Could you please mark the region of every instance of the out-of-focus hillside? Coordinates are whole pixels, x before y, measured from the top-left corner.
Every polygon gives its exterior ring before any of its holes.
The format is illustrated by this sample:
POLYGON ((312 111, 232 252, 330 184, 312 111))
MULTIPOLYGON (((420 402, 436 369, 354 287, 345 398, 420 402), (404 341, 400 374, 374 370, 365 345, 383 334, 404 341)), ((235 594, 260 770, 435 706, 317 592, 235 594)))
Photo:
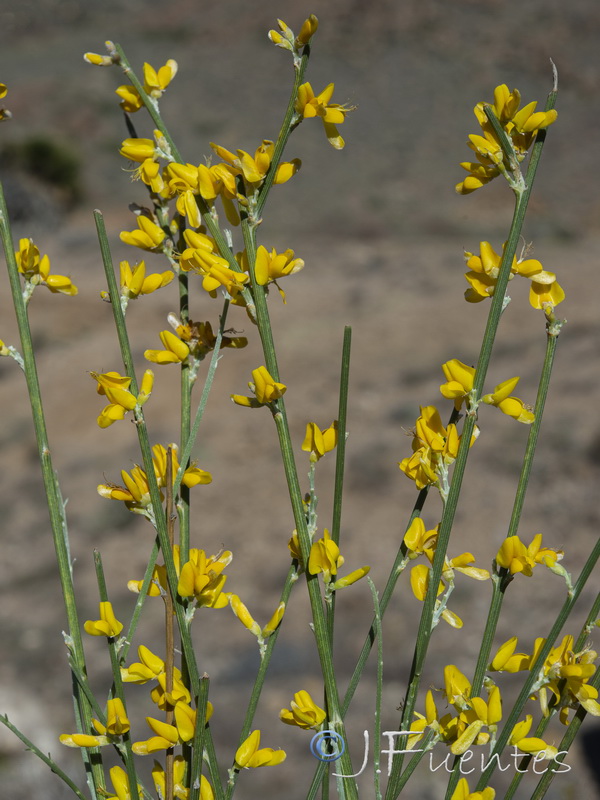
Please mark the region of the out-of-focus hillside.
MULTIPOLYGON (((410 452, 409 430, 421 406, 438 402, 444 360, 475 362, 488 304, 466 305, 463 251, 487 239, 499 251, 511 220, 512 198, 500 179, 470 197, 457 197, 452 187, 464 176, 458 162, 470 159, 465 137, 476 129, 472 108, 502 81, 543 105, 551 83, 550 58, 560 71, 559 118, 549 133, 524 235, 547 270, 556 271, 568 297, 558 312, 566 318, 537 459, 520 531, 526 541, 541 531, 548 546, 565 548, 567 568, 577 575, 599 527, 597 488, 600 471, 598 274, 600 197, 595 177, 600 151, 597 123, 600 118, 600 8, 594 0, 454 0, 270 2, 162 0, 0 2, 0 80, 10 88, 5 102, 15 118, 0 128, 0 170, 18 236, 33 236, 58 273, 70 274, 81 291, 76 299, 37 290, 30 306, 53 453, 68 509, 82 619, 95 618, 97 605, 91 550, 101 548, 114 604, 125 616, 133 603, 125 582, 141 575, 151 542, 147 523, 97 495, 96 484, 115 480, 138 459, 135 434, 127 421, 102 432, 94 422, 102 404, 87 373, 121 368, 109 305, 98 298, 105 285, 90 210, 104 211, 115 262, 137 256, 119 241, 119 231, 135 227, 128 203, 145 203, 144 186, 134 183, 118 150, 126 131, 113 89, 124 81, 117 69, 98 69, 82 62, 84 51, 101 52, 106 38, 121 43, 135 68, 176 58, 180 69, 160 105, 185 159, 198 164, 211 154, 210 143, 253 151, 263 138, 276 139, 293 77, 289 57, 265 38, 278 16, 296 29, 311 11, 321 19, 307 75, 316 91, 335 81, 334 101, 358 106, 341 128, 347 147, 338 153, 329 146, 319 123, 304 122, 291 138, 286 156, 302 158, 303 168, 291 182, 275 189, 259 234, 266 247, 293 248, 307 267, 285 283, 287 306, 274 291, 269 298, 301 474, 308 469, 299 448, 308 419, 327 426, 337 413, 337 386, 343 325, 354 326, 343 552, 349 569, 369 563, 378 589, 383 586, 416 492, 395 464, 410 452), (33 176, 14 153, 34 137, 78 158, 81 173, 74 192, 33 176)), ((0 559, 0 706, 44 751, 60 752, 56 734, 73 728, 62 629, 65 623, 22 376, 12 360, 0 362, 0 500, 2 555, 0 559)), ((231 405, 262 358, 252 327, 239 309, 231 310, 230 324, 253 339, 246 351, 224 353, 194 457, 215 476, 213 484, 195 490, 194 544, 214 554, 222 547, 233 551, 228 588, 242 595, 260 621, 271 615, 289 560, 286 544, 292 529, 270 416, 231 405)), ((468 550, 487 567, 505 532, 527 429, 485 407, 457 516, 452 555, 468 550)), ((257 719, 271 742, 287 749, 289 770, 244 773, 239 798, 266 794, 301 800, 313 761, 302 733, 278 724, 277 713, 301 687, 319 693, 319 673, 301 593, 295 592, 257 719)), ((215 714, 212 724, 219 754, 232 753, 257 654, 247 634, 225 610, 210 617, 198 642, 200 666, 210 674, 215 714)), ((528 306, 524 281, 513 281, 488 384, 520 374, 519 396, 533 404, 545 345, 542 316, 528 306)), ((425 685, 442 685, 441 665, 454 662, 467 671, 478 648, 489 591, 466 578, 458 581, 451 608, 472 622, 460 631, 437 632, 425 685)), ((498 640, 517 634, 524 649, 547 630, 564 594, 558 577, 540 574, 511 586, 498 640)), ((385 725, 394 728, 410 665, 418 602, 402 590, 385 618, 385 725)), ((0 788, 14 800, 63 800, 62 786, 1 730, 0 788)), ((359 584, 339 597, 338 668, 348 678, 371 618, 368 588, 359 584)), ((131 304, 128 314, 136 357, 154 347, 177 298, 167 289, 131 304)), ((157 386, 147 411, 155 442, 176 439, 177 368, 157 368, 157 386)), ((557 778, 548 796, 557 800, 595 791, 579 748, 568 759, 573 771, 557 778)), ((367 689, 358 694, 350 724, 359 754, 374 699, 367 689)), ((100 693, 108 686, 108 663, 102 642, 89 644, 90 671, 100 693)), ((436 800, 443 796, 441 775, 424 772, 405 797, 436 800)), ((0 280, 0 339, 16 341, 7 283, 0 280)), ((332 464, 321 464, 320 525, 330 525, 332 464)), ((197 293, 191 316, 216 321, 218 303, 197 293)), ((151 611, 138 640, 159 647, 160 614, 151 611)), ((571 632, 577 632, 598 581, 587 590, 571 632)), ((151 136, 152 124, 142 113, 133 118, 140 136, 151 136)), ((81 767, 76 755, 61 752, 72 775, 81 767)), ((425 520, 433 528, 440 515, 434 498, 425 520)), ((142 687, 137 717, 150 713, 142 687)), ((149 267, 165 269, 158 256, 147 255, 149 267)))

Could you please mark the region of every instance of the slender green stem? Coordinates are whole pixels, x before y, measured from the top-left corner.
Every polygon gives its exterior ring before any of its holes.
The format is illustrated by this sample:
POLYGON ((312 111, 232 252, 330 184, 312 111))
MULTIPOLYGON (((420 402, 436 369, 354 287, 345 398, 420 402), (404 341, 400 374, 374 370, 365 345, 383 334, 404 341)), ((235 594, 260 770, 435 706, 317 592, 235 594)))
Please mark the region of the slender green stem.
MULTIPOLYGON (((192 746, 192 754, 191 769, 189 779, 189 800, 199 800, 200 796, 202 763, 204 751, 204 744, 206 736, 206 725, 196 724, 192 746)), ((208 700, 209 688, 209 675, 203 674, 200 679, 200 692, 198 697, 197 718, 199 720, 205 719, 208 700)))
POLYGON ((28 750, 33 753, 50 768, 50 770, 58 776, 80 800, 87 800, 86 796, 82 792, 56 763, 49 754, 45 754, 28 739, 14 724, 10 722, 7 715, 0 715, 0 722, 4 725, 16 736, 21 740, 28 750))
POLYGON ((381 622, 381 616, 378 595, 374 584, 370 578, 367 578, 370 587, 374 605, 375 635, 377 642, 377 667, 376 690, 375 716, 374 733, 375 750, 374 761, 374 780, 376 800, 381 800, 381 786, 380 753, 378 744, 381 740, 381 711, 383 680, 383 648, 381 622))
MULTIPOLYGON (((181 386, 180 448, 183 448, 190 438, 191 417, 191 397, 193 384, 190 378, 190 367, 187 360, 182 363, 180 380, 181 386)), ((186 563, 189 557, 190 537, 190 495, 188 487, 181 485, 178 490, 180 495, 177 504, 179 520, 179 532, 180 564, 186 563)), ((182 325, 189 323, 189 297, 188 276, 186 272, 181 272, 178 277, 180 305, 180 320, 182 325)), ((189 466, 189 458, 185 459, 182 452, 180 466, 184 473, 189 466)), ((177 496, 177 491, 174 491, 174 496, 177 496)))
MULTIPOLYGON (((57 477, 53 467, 47 432, 31 332, 22 290, 2 184, 0 182, 0 234, 4 248, 12 297, 20 336, 24 372, 32 411, 33 421, 50 518, 50 522, 68 624, 71 655, 79 671, 86 676, 87 671, 78 615, 76 607, 65 514, 57 477)), ((86 750, 81 750, 86 770, 89 789, 94 800, 97 796, 97 788, 104 788, 104 780, 101 770, 94 764, 86 750)), ((91 724, 91 709, 86 697, 75 692, 76 717, 80 717, 83 732, 88 732, 91 724)), ((74 681, 74 688, 79 685, 74 681)))

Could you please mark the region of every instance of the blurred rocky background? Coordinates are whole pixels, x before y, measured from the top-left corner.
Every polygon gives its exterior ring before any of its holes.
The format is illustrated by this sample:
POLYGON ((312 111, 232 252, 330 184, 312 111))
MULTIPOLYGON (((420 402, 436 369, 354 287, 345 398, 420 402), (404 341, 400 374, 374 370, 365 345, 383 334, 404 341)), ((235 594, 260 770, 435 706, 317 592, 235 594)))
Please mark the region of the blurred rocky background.
MULTIPOLYGON (((476 250, 481 239, 500 249, 510 222, 513 198, 501 179, 469 197, 457 197, 453 187, 464 175, 458 163, 469 158, 466 135, 475 131, 472 107, 504 82, 543 104, 551 83, 551 58, 560 72, 559 120, 550 130, 523 235, 546 269, 556 272, 568 296, 558 312, 569 319, 560 340, 553 384, 520 533, 527 542, 540 531, 549 546, 565 548, 565 565, 576 577, 597 535, 600 467, 598 286, 600 194, 598 190, 600 95, 600 8, 595 0, 405 0, 278 2, 166 0, 1 0, 0 5, 0 79, 10 87, 5 102, 15 117, 0 130, 0 169, 17 237, 32 236, 57 272, 70 275, 81 291, 76 299, 37 290, 30 306, 52 450, 67 505, 82 621, 98 614, 92 550, 101 549, 117 614, 125 619, 134 602, 125 582, 141 575, 153 540, 148 524, 97 494, 96 484, 116 480, 138 460, 135 432, 126 421, 102 432, 94 423, 102 404, 87 373, 121 368, 109 305, 99 299, 104 282, 91 211, 104 211, 115 261, 140 256, 119 242, 119 232, 135 226, 128 204, 146 200, 117 151, 126 132, 114 89, 125 81, 116 69, 102 70, 82 62, 84 51, 102 52, 105 39, 121 42, 135 69, 176 58, 180 71, 161 102, 161 110, 186 160, 198 163, 211 154, 209 142, 252 151, 263 138, 276 138, 292 81, 291 59, 265 38, 279 16, 296 29, 310 12, 321 19, 307 76, 316 91, 335 81, 334 101, 358 105, 341 129, 348 146, 339 153, 329 146, 319 123, 300 125, 286 154, 303 160, 302 172, 272 195, 259 236, 266 247, 291 248, 307 262, 304 271, 286 281, 287 307, 273 291, 270 303, 301 475, 308 470, 300 445, 308 419, 326 426, 335 417, 343 325, 353 325, 348 457, 342 548, 348 570, 367 563, 380 590, 402 537, 416 491, 396 465, 410 450, 409 431, 421 405, 440 403, 441 363, 453 357, 475 363, 488 305, 466 305, 463 249, 476 250)), ((23 379, 13 361, 0 362, 1 555, 0 560, 0 710, 83 783, 79 755, 60 747, 57 733, 74 730, 62 631, 65 621, 23 379)), ((240 594, 260 622, 271 617, 289 561, 286 543, 293 529, 270 416, 232 406, 229 394, 244 391, 251 370, 263 360, 245 314, 233 308, 229 323, 252 338, 246 351, 224 353, 194 457, 215 476, 212 485, 194 490, 193 543, 211 553, 232 549, 228 588, 240 594)), ((302 687, 319 695, 320 679, 302 590, 293 595, 257 718, 265 743, 288 750, 286 767, 241 775, 238 796, 303 798, 315 763, 308 750, 309 734, 279 724, 277 714, 302 687)), ((484 407, 481 436, 471 456, 449 554, 471 551, 480 566, 488 566, 506 531, 528 429, 484 407)), ((197 640, 200 666, 210 674, 215 743, 224 764, 233 753, 258 656, 252 639, 227 609, 199 615, 197 640)), ((546 344, 542 315, 528 307, 525 281, 513 281, 488 384, 520 374, 519 395, 532 404, 546 344)), ((466 620, 461 632, 439 627, 423 686, 442 686, 442 664, 454 663, 470 675, 485 619, 490 587, 459 576, 450 607, 466 620)), ((546 633, 565 595, 562 581, 543 570, 510 586, 497 640, 519 635, 521 650, 546 633)), ((385 617, 384 729, 395 729, 409 671, 419 605, 403 585, 385 617)), ((0 794, 13 800, 60 800, 68 796, 59 781, 3 729, 0 733, 0 794)), ((373 606, 365 583, 339 594, 336 664, 345 686, 370 622, 373 606)), ((549 798, 597 797, 597 722, 588 719, 580 743, 566 759, 573 769, 555 779, 549 798)), ((131 304, 128 315, 135 355, 156 346, 168 312, 176 308, 175 292, 167 289, 131 304)), ((157 388, 147 409, 154 442, 176 439, 177 369, 157 368, 157 388)), ((358 763, 361 759, 364 729, 373 726, 373 664, 347 720, 358 763)), ((105 642, 87 641, 91 681, 102 698, 110 682, 105 642)), ((435 800, 444 796, 445 776, 424 766, 405 797, 435 800)), ((150 605, 137 640, 161 652, 162 610, 150 605)), ((332 456, 319 464, 320 525, 330 525, 332 456)), ((1 279, 0 338, 17 342, 6 279, 1 279)), ((219 307, 199 290, 192 302, 192 317, 216 321, 219 307)), ((595 574, 567 631, 577 634, 598 584, 595 574)), ((152 713, 144 686, 131 688, 136 720, 152 713)), ((423 517, 430 528, 439 520, 440 503, 432 496, 423 517)), ((142 111, 134 118, 140 135, 152 135, 152 124, 142 111)), ((165 269, 158 256, 148 255, 148 266, 165 269)), ((138 721, 135 738, 149 735, 138 721)), ((365 779, 362 797, 373 796, 365 779)))

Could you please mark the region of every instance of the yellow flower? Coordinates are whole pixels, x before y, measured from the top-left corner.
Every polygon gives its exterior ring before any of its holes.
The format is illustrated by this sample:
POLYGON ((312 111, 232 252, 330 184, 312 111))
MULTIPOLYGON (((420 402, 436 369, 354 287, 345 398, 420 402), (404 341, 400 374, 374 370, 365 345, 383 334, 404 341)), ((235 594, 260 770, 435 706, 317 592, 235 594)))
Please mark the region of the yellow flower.
POLYGON ((514 535, 506 538, 496 556, 496 561, 499 566, 508 569, 511 574, 521 573, 530 577, 536 564, 543 564, 548 567, 552 567, 558 561, 562 559, 564 552, 550 548, 542 548, 542 534, 537 534, 529 546, 525 546, 518 536, 514 535))
MULTIPOLYGON (((106 800, 131 800, 131 792, 128 775, 124 769, 118 766, 114 766, 109 772, 114 790, 114 795, 107 796, 106 800)), ((138 797, 142 797, 142 788, 140 784, 138 784, 138 797)))
POLYGON ((101 374, 94 372, 90 372, 91 377, 97 381, 97 392, 101 395, 105 395, 110 402, 103 410, 97 420, 99 426, 105 428, 111 425, 116 421, 123 419, 126 413, 145 403, 148 399, 152 391, 154 375, 151 370, 146 370, 143 377, 139 393, 137 399, 128 389, 132 379, 113 371, 101 374))
MULTIPOLYGON (((121 486, 114 484, 100 484, 97 488, 98 493, 104 498, 122 501, 130 511, 148 516, 148 510, 151 504, 148 480, 146 473, 139 465, 135 465, 131 473, 121 470, 121 477, 125 485, 121 486)), ((166 487, 167 448, 159 444, 152 447, 154 471, 159 488, 166 487)), ((184 473, 182 483, 189 488, 198 485, 205 485, 212 482, 212 477, 210 473, 200 469, 193 462, 184 473)), ((175 480, 179 465, 177 455, 178 449, 176 444, 171 443, 173 482, 175 480)), ((161 492, 161 502, 163 497, 161 492)))
POLYGON ((264 748, 260 749, 260 730, 257 729, 251 733, 245 741, 240 746, 236 752, 235 757, 235 762, 238 768, 253 768, 276 765, 282 763, 286 757, 285 751, 271 748, 264 748))
POLYGON ((510 396, 510 394, 520 380, 519 376, 505 381, 495 387, 494 392, 483 396, 482 401, 487 404, 494 405, 504 413, 520 422, 527 424, 531 424, 535 419, 535 415, 520 399, 510 396))
MULTIPOLYGON (((144 63, 143 71, 144 77, 144 92, 154 99, 158 100, 177 73, 178 67, 177 62, 170 58, 157 72, 149 63, 144 63)), ((124 85, 117 88, 116 92, 122 99, 121 106, 127 113, 132 113, 140 109, 144 105, 141 97, 133 85, 124 85)))
POLYGON ((181 672, 178 668, 173 667, 172 686, 170 691, 166 692, 166 669, 165 662, 141 644, 137 651, 140 661, 132 664, 127 668, 121 668, 121 677, 124 682, 130 682, 142 685, 151 680, 156 680, 158 684, 151 692, 151 699, 161 709, 165 709, 169 705, 173 707, 179 702, 190 703, 191 699, 190 693, 183 683, 181 672))
POLYGON ((337 425, 337 421, 333 421, 327 429, 322 430, 314 423, 307 423, 306 432, 302 446, 302 450, 310 453, 310 460, 316 462, 323 456, 334 449, 337 445, 338 436, 337 425))
POLYGON ((454 400, 455 409, 459 411, 462 405, 468 397, 473 388, 473 384, 475 375, 475 368, 467 365, 456 359, 452 359, 442 365, 442 369, 446 378, 447 383, 440 385, 440 392, 445 398, 454 400))
POLYGON ((189 552, 190 559, 183 566, 179 575, 178 594, 183 597, 194 597, 198 606, 214 608, 224 608, 228 602, 228 597, 222 592, 227 578, 222 573, 225 568, 233 560, 231 551, 225 551, 216 556, 208 557, 203 550, 192 548, 189 552))
POLYGON ((126 231, 121 232, 120 239, 125 243, 146 250, 154 252, 160 252, 166 236, 165 232, 153 221, 143 214, 138 214, 137 219, 138 229, 130 232, 126 231))
MULTIPOLYGON (((244 180, 247 193, 253 194, 263 182, 270 168, 275 148, 274 142, 264 139, 252 156, 244 150, 238 149, 235 154, 224 147, 211 142, 210 144, 215 153, 227 163, 234 175, 242 175, 244 180)), ((281 162, 276 169, 274 183, 279 185, 286 182, 301 168, 301 160, 294 159, 290 162, 281 162)))
POLYGON ((130 723, 123 704, 119 698, 113 698, 107 701, 106 725, 92 718, 92 724, 98 735, 78 734, 64 734, 59 737, 62 744, 71 747, 94 747, 107 745, 112 743, 130 730, 130 723))
POLYGON ((259 285, 264 286, 271 282, 276 284, 285 304, 285 294, 277 284, 277 280, 296 273, 303 269, 304 265, 304 261, 298 258, 294 258, 294 251, 290 249, 278 254, 274 248, 269 253, 264 246, 260 245, 257 250, 255 268, 255 273, 256 281, 259 285))
POLYGON ((249 279, 248 275, 229 268, 227 260, 217 254, 214 249, 215 245, 214 241, 202 233, 186 229, 184 237, 189 246, 182 254, 180 258, 180 268, 186 272, 192 270, 203 276, 202 288, 209 293, 212 297, 216 297, 217 289, 221 287, 227 291, 231 298, 235 300, 244 285, 249 279))
POLYGON ((504 671, 512 673, 528 669, 529 657, 526 653, 514 653, 519 639, 515 636, 508 640, 502 645, 501 645, 489 666, 490 671, 504 671))
POLYGON ((48 255, 40 256, 39 250, 32 239, 21 238, 19 249, 15 254, 18 269, 25 277, 28 283, 32 286, 43 284, 53 293, 60 293, 73 296, 78 295, 78 290, 68 277, 60 275, 50 275, 50 261, 48 255))
POLYGON ((123 624, 117 620, 114 614, 111 602, 104 601, 99 603, 100 615, 100 620, 93 621, 89 619, 84 625, 84 630, 89 634, 95 636, 100 636, 115 637, 123 630, 123 624))
POLYGON ((421 517, 415 517, 406 532, 404 538, 404 543, 412 555, 416 556, 417 554, 424 553, 426 549, 432 549, 437 539, 439 524, 432 530, 427 531, 424 523, 421 517))
POLYGON ((283 384, 274 380, 265 367, 262 366, 252 371, 253 381, 248 383, 249 388, 256 394, 254 398, 238 395, 230 395, 233 402, 239 405, 253 408, 272 403, 281 398, 286 391, 287 387, 283 384))
POLYGON ((553 110, 546 112, 535 112, 536 102, 531 103, 519 110, 521 99, 520 94, 515 88, 511 93, 505 83, 494 90, 494 104, 480 102, 475 106, 474 113, 481 127, 483 136, 477 134, 469 136, 469 147, 475 151, 478 162, 464 162, 460 165, 467 170, 469 176, 455 187, 459 194, 467 194, 481 187, 497 176, 502 171, 509 180, 516 179, 514 164, 506 156, 503 152, 496 134, 485 112, 485 106, 490 107, 509 138, 518 161, 523 161, 539 130, 546 128, 556 120, 557 112, 553 110))
MULTIPOLYGON (((173 787, 174 797, 178 800, 187 800, 189 791, 184 784, 186 769, 186 762, 183 756, 179 755, 174 757, 173 762, 173 787)), ((152 771, 153 780, 158 797, 166 798, 166 778, 165 771, 157 761, 155 761, 152 771)), ((214 793, 207 778, 203 774, 200 777, 200 800, 214 800, 214 793)))
POLYGON ((159 336, 165 349, 163 350, 153 350, 149 349, 144 352, 144 356, 148 361, 162 365, 173 363, 181 363, 186 360, 190 352, 190 350, 186 343, 182 341, 172 332, 166 330, 160 332, 159 336))
POLYGON ((494 789, 490 787, 487 787, 481 791, 471 793, 466 778, 461 778, 458 782, 455 790, 450 800, 494 800, 496 793, 494 789))
POLYGON ((308 570, 310 574, 314 574, 323 573, 323 578, 326 584, 330 583, 332 579, 337 573, 338 568, 342 566, 345 559, 341 556, 338 545, 332 540, 328 530, 324 529, 324 534, 322 538, 312 544, 309 557, 308 570))
MULTIPOLYGON (((184 702, 177 702, 174 708, 174 726, 150 717, 146 717, 146 722, 155 735, 147 740, 134 743, 132 747, 133 752, 138 755, 147 755, 161 750, 165 750, 178 745, 189 742, 193 739, 196 726, 197 712, 184 702)), ((212 704, 208 701, 204 725, 208 722, 213 712, 212 704)))
POLYGON ((355 109, 353 107, 330 102, 334 91, 334 84, 330 83, 321 93, 315 96, 311 84, 307 82, 301 85, 298 90, 298 96, 296 102, 296 111, 303 119, 320 117, 323 123, 326 135, 331 145, 337 149, 342 149, 345 143, 335 126, 343 123, 347 114, 355 109))
POLYGON ((282 722, 305 729, 317 729, 326 718, 326 713, 323 709, 316 705, 309 693, 304 690, 295 693, 289 709, 282 709, 279 715, 282 722))
POLYGON ((554 759, 558 754, 558 749, 548 744, 542 739, 538 737, 527 737, 533 721, 532 715, 527 715, 525 719, 515 724, 508 743, 515 746, 524 753, 532 754, 537 756, 536 760, 547 759, 554 759))
POLYGON ((146 276, 146 268, 143 260, 133 266, 133 267, 125 260, 120 262, 120 282, 121 296, 130 299, 136 299, 141 295, 149 294, 171 283, 174 277, 174 273, 170 270, 160 273, 152 273, 146 276))
POLYGON ((312 13, 303 23, 299 33, 295 40, 296 48, 307 44, 318 29, 318 18, 312 13))

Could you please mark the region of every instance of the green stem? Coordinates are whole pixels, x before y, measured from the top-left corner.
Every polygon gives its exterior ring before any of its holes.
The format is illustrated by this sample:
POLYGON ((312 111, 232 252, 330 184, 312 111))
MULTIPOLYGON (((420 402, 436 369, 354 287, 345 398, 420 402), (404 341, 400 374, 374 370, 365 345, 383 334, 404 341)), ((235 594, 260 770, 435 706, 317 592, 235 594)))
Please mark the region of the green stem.
MULTIPOLYGON (((71 656, 82 674, 87 675, 84 651, 75 599, 71 562, 69 557, 68 536, 63 504, 56 474, 53 467, 47 432, 31 332, 23 295, 3 188, 0 182, 0 234, 4 248, 12 297, 20 336, 24 371, 29 397, 43 480, 50 517, 50 522, 68 625, 71 656)), ((86 770, 89 789, 93 799, 97 798, 97 790, 104 787, 104 779, 101 768, 94 764, 87 751, 82 748, 82 756, 86 770)), ((76 692, 73 699, 76 707, 76 718, 80 718, 83 732, 89 732, 91 721, 91 711, 89 703, 85 697, 76 692)), ((74 681, 74 688, 79 685, 74 681)))
POLYGON ((4 725, 16 736, 23 742, 27 749, 33 753, 50 768, 50 770, 58 776, 71 790, 79 800, 88 800, 83 793, 49 755, 45 754, 30 741, 16 726, 11 723, 6 715, 0 715, 0 722, 4 725))

